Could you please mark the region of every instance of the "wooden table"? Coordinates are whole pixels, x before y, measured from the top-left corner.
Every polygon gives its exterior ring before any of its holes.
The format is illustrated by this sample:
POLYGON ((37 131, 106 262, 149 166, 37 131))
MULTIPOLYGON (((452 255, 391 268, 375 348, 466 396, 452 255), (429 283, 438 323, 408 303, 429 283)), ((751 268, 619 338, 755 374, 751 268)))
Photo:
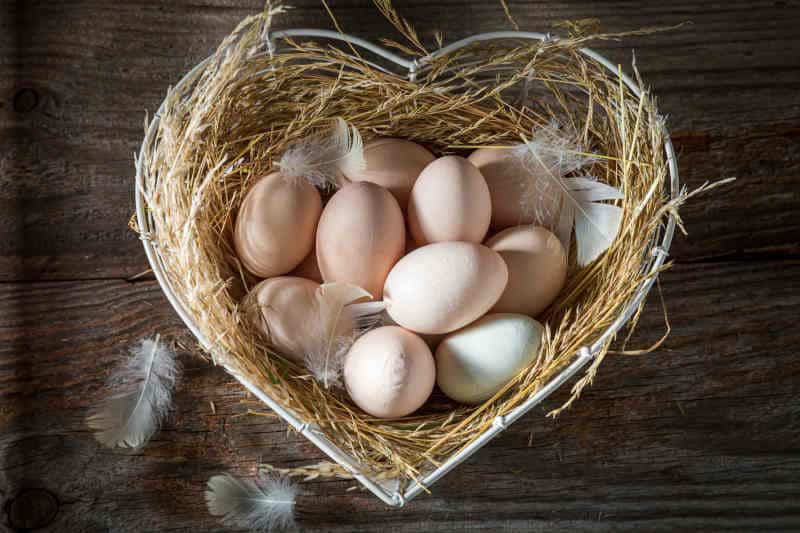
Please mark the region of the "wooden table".
MULTIPOLYGON (((608 357, 595 383, 574 407, 554 422, 542 414, 567 397, 564 390, 520 422, 402 511, 390 509, 346 481, 320 481, 303 486, 318 498, 319 518, 302 524, 311 531, 485 531, 800 529, 800 331, 800 32, 800 7, 796 1, 579 2, 510 1, 511 10, 522 28, 547 31, 559 20, 598 17, 610 31, 693 21, 676 31, 596 46, 613 59, 629 66, 632 48, 645 79, 655 88, 679 150, 681 179, 692 189, 707 180, 736 176, 734 184, 690 203, 683 212, 690 236, 677 239, 671 253, 677 264, 660 278, 673 332, 663 348, 649 355, 608 357)), ((222 371, 186 354, 173 417, 146 448, 135 453, 99 447, 83 422, 87 409, 108 393, 103 380, 131 342, 154 333, 185 338, 186 332, 151 276, 133 277, 148 268, 140 243, 126 225, 133 208, 133 154, 139 147, 145 110, 155 110, 169 86, 206 55, 239 20, 263 6, 263 0, 142 0, 127 2, 92 0, 2 0, 0 12, 0 502, 0 530, 43 527, 42 531, 192 531, 220 529, 203 502, 204 481, 223 470, 250 476, 259 458, 279 466, 296 466, 322 460, 321 453, 275 418, 244 416, 243 390, 222 371)), ((430 43, 439 28, 448 42, 475 32, 509 28, 498 1, 415 0, 396 4, 430 43)), ((393 32, 367 1, 330 2, 344 30, 372 39, 393 32)), ((332 27, 320 4, 304 0, 278 24, 282 27, 332 27)), ((632 344, 645 347, 664 334, 663 317, 653 297, 632 344)))

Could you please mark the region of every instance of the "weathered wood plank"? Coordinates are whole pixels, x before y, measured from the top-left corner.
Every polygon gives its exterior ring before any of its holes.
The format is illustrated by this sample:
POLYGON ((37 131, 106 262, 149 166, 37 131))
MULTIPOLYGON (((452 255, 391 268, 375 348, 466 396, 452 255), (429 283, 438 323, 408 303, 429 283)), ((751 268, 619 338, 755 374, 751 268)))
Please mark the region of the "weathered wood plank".
MULTIPOLYGON (((567 397, 562 390, 547 405, 519 421, 481 452, 403 510, 388 510, 367 492, 346 492, 350 482, 328 481, 304 485, 320 510, 303 525, 313 531, 421 531, 613 530, 795 530, 799 528, 800 406, 796 401, 800 372, 796 351, 800 336, 795 325, 800 296, 799 261, 681 264, 661 277, 673 333, 663 348, 647 356, 609 356, 595 382, 577 405, 553 423, 543 413, 567 397)), ((227 470, 249 476, 258 457, 282 467, 312 463, 323 458, 320 452, 298 435, 287 433, 282 422, 268 418, 242 417, 244 393, 227 375, 185 353, 185 375, 178 388, 174 415, 149 446, 137 453, 100 449, 84 425, 85 410, 109 392, 103 386, 105 376, 131 341, 156 332, 185 339, 186 332, 153 282, 130 283, 103 281, 0 284, 0 506, 5 511, 0 522, 8 525, 8 502, 23 489, 45 489, 56 496, 60 507, 48 531, 190 531, 216 529, 217 523, 207 515, 201 494, 208 476, 227 470)), ((660 337, 664 325, 656 298, 652 298, 630 347, 644 347, 660 337)))
MULTIPOLYGON (((138 148, 144 111, 156 109, 168 86, 206 55, 241 18, 261 8, 262 0, 113 2, 107 1, 3 2, 0 45, 0 237, 0 280, 126 278, 147 268, 137 239, 124 227, 133 209, 132 155, 138 148)), ((680 260, 706 260, 725 256, 768 255, 795 256, 799 250, 796 208, 800 199, 800 104, 796 96, 800 81, 800 38, 796 31, 800 8, 796 2, 731 2, 711 5, 701 2, 578 2, 567 4, 535 2, 509 2, 521 27, 546 31, 559 20, 598 16, 610 32, 692 19, 693 25, 662 34, 603 43, 596 47, 627 66, 633 48, 645 79, 654 86, 681 152, 681 174, 691 188, 707 180, 737 175, 739 181, 709 200, 699 199, 684 211, 691 238, 677 242, 673 254, 680 260), (749 212, 746 226, 738 213, 749 212)), ((398 9, 418 27, 429 43, 438 28, 449 41, 471 33, 509 28, 498 2, 397 2, 398 9)), ((344 30, 369 38, 393 34, 391 29, 368 2, 331 3, 344 30)), ((278 23, 282 27, 332 27, 317 1, 303 0, 278 23)))

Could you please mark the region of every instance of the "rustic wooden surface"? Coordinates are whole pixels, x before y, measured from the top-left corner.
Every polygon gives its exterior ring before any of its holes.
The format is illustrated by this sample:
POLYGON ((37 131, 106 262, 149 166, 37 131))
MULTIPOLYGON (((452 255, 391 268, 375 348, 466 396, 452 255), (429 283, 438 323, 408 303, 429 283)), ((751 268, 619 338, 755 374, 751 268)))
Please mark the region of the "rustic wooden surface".
MULTIPOLYGON (((688 205, 683 213, 691 236, 677 239, 671 252, 677 266, 660 278, 674 333, 660 350, 647 356, 610 356, 581 402, 554 422, 542 415, 566 396, 563 390, 435 486, 434 491, 395 511, 343 481, 310 482, 303 488, 318 497, 319 512, 302 523, 303 530, 324 531, 721 530, 799 530, 800 522, 800 361, 797 357, 800 275, 800 5, 795 1, 580 2, 508 1, 522 28, 547 31, 557 20, 596 17, 612 31, 691 20, 693 24, 672 32, 597 47, 610 57, 627 65, 633 48, 642 73, 655 89, 679 150, 682 180, 692 188, 707 180, 736 176, 733 186, 688 205)), ((140 0, 133 2, 90 0, 0 0, 0 528, 4 531, 194 531, 223 529, 206 512, 202 496, 207 477, 225 470, 248 476, 259 457, 283 467, 322 460, 322 454, 275 419, 242 416, 244 394, 226 374, 187 354, 174 415, 150 445, 136 453, 99 448, 84 425, 85 410, 102 398, 104 379, 131 341, 156 332, 185 339, 186 332, 151 277, 127 280, 148 268, 139 241, 125 226, 132 209, 132 155, 141 139, 144 111, 156 109, 168 86, 207 54, 238 20, 260 8, 263 0, 140 0)), ((395 3, 429 42, 438 28, 449 42, 470 33, 508 28, 499 1, 415 1, 395 3)), ((345 30, 368 38, 392 32, 368 2, 330 2, 345 30)), ((322 7, 315 0, 302 0, 279 24, 284 27, 331 27, 322 7)), ((633 344, 647 346, 664 332, 660 311, 652 297, 633 344)))

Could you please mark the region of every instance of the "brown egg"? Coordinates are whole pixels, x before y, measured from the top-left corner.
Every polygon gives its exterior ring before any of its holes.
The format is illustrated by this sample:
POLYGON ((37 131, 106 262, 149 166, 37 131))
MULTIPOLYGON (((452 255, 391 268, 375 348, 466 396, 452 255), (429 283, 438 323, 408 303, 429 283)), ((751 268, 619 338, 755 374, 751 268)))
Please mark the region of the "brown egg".
POLYGON ((307 333, 310 325, 319 321, 319 310, 316 297, 316 292, 320 285, 310 280, 291 276, 283 276, 264 280, 252 288, 245 301, 244 308, 250 318, 275 350, 284 356, 302 364, 306 353, 312 348, 313 339, 307 333))
POLYGON ((391 138, 378 138, 365 144, 364 155, 366 165, 365 169, 356 173, 350 172, 346 177, 354 182, 365 181, 374 183, 389 190, 398 202, 401 209, 405 211, 411 190, 420 173, 436 157, 422 146, 413 142, 401 139, 391 138))
POLYGON ((427 334, 441 334, 451 332, 472 322, 487 312, 497 301, 505 288, 508 278, 507 266, 497 253, 482 245, 464 242, 444 242, 431 244, 420 248, 402 258, 391 271, 384 287, 384 301, 387 313, 399 325, 416 332, 427 334))
POLYGON ((545 228, 526 225, 509 228, 497 234, 485 243, 488 247, 500 254, 508 268, 509 279, 505 291, 492 309, 493 313, 519 313, 535 317, 550 305, 563 287, 566 279, 567 261, 565 252, 558 238, 545 228))
POLYGON ((239 259, 247 270, 259 277, 271 277, 291 272, 307 255, 313 246, 315 230, 322 208, 321 198, 318 190, 304 180, 288 180, 278 173, 271 173, 257 182, 248 192, 244 198, 237 217, 234 232, 234 246, 239 259))
POLYGON ((385 326, 370 331, 358 339, 353 345, 345 358, 343 375, 347 390, 354 403, 371 415, 380 418, 395 418, 409 415, 423 405, 432 392, 435 380, 435 363, 430 349, 420 337, 409 331, 396 326, 385 326))
POLYGON ((291 275, 315 281, 320 283, 323 281, 322 276, 319 270, 316 253, 316 246, 313 246, 311 251, 305 258, 291 273, 291 275))
POLYGON ((491 227, 498 230, 523 224, 534 224, 549 227, 555 227, 560 207, 561 192, 556 182, 544 175, 540 176, 527 174, 516 158, 512 157, 512 149, 482 148, 473 152, 468 158, 481 172, 485 179, 490 192, 492 208, 491 227))
POLYGON ((491 199, 486 182, 476 167, 464 158, 456 156, 447 156, 438 159, 427 166, 420 175, 412 190, 408 207, 408 225, 416 243, 420 246, 435 242, 460 241, 480 243, 484 238, 489 227, 491 216, 491 199))
POLYGON ((346 282, 363 288, 377 300, 381 300, 384 281, 389 271, 403 254, 405 245, 405 231, 402 213, 395 199, 386 189, 369 182, 360 182, 345 185, 329 200, 321 216, 316 236, 317 258, 322 277, 327 282, 346 282))

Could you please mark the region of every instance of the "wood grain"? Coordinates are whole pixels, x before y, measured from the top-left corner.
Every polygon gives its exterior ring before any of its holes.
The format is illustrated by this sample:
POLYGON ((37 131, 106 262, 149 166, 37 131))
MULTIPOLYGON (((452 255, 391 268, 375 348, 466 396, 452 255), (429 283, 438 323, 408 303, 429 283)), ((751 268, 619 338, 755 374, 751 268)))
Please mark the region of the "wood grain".
MULTIPOLYGON (((400 531, 458 531, 478 527, 493 531, 590 529, 594 530, 795 529, 799 527, 800 469, 800 407, 796 401, 800 369, 795 350, 800 339, 794 314, 800 302, 800 261, 736 262, 678 266, 663 276, 662 283, 674 333, 663 348, 648 356, 610 356, 584 398, 554 423, 543 414, 566 398, 565 389, 505 432, 499 438, 403 510, 388 510, 367 492, 346 492, 351 482, 327 481, 303 485, 320 509, 302 525, 313 531, 373 531, 378 525, 400 531)), ((154 282, 130 283, 104 280, 88 282, 13 283, 0 285, 0 406, 0 499, 10 499, 24 488, 46 489, 60 502, 50 531, 206 530, 217 527, 205 510, 202 494, 207 477, 225 470, 248 476, 259 458, 282 467, 321 461, 321 453, 277 419, 243 416, 245 393, 222 371, 187 353, 182 355, 185 376, 177 391, 174 416, 146 448, 138 452, 111 451, 98 446, 84 425, 85 411, 109 392, 102 387, 110 369, 133 340, 155 332, 185 338, 185 333, 154 282)), ((646 347, 664 331, 660 310, 653 297, 630 347, 646 347)))
MULTIPOLYGON (((133 155, 141 141, 144 112, 156 110, 168 87, 213 50, 216 44, 243 17, 256 11, 263 1, 196 1, 118 3, 98 1, 4 2, 4 28, 15 27, 16 38, 0 40, 0 80, 0 199, 0 279, 13 280, 96 278, 127 278, 147 268, 138 239, 124 227, 133 209, 133 155)), ((642 73, 658 95, 680 152, 680 174, 688 186, 735 175, 739 181, 710 197, 693 202, 684 211, 691 238, 677 241, 672 253, 677 259, 691 261, 754 256, 797 256, 800 219, 794 208, 800 200, 800 64, 800 38, 796 30, 800 15, 798 2, 731 2, 711 6, 700 2, 579 2, 567 5, 544 2, 511 2, 511 8, 522 28, 548 30, 559 20, 598 17, 609 32, 691 20, 694 24, 667 33, 597 44, 612 59, 629 66, 633 48, 642 73), (738 215, 750 211, 746 225, 738 215)), ((430 43, 435 30, 442 29, 448 42, 471 33, 509 28, 499 2, 418 1, 397 3, 398 9, 415 24, 430 43)), ((331 3, 343 29, 374 40, 393 31, 368 2, 335 2, 331 3)), ((278 24, 282 27, 332 27, 318 1, 303 0, 278 24)))

